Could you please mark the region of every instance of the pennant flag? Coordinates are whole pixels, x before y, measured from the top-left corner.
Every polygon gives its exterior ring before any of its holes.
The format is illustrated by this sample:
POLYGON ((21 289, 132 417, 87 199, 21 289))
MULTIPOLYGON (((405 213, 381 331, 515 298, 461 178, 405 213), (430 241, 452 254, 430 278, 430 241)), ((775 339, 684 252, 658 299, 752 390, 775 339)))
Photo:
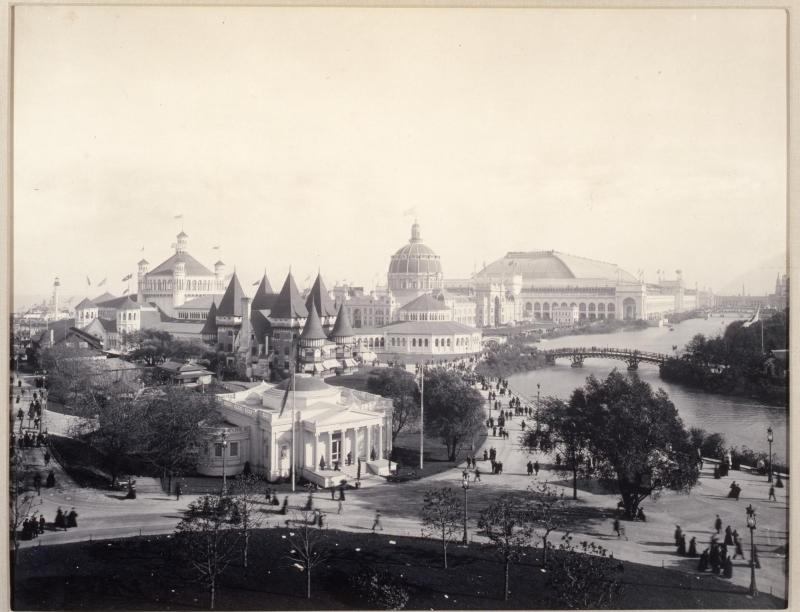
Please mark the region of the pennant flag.
POLYGON ((127 294, 128 292, 128 288, 127 288, 123 291, 123 295, 127 294))
POLYGON ((294 379, 296 366, 295 365, 295 344, 292 340, 289 359, 290 363, 290 373, 289 384, 288 384, 282 400, 280 412, 278 417, 282 416, 287 400, 290 391, 294 385, 293 383, 294 379))
POLYGON ((759 306, 756 311, 754 315, 742 325, 743 328, 747 328, 760 320, 760 306, 759 306))
POLYGON ((86 277, 87 283, 90 287, 91 285, 91 281, 89 277, 88 276, 86 277))
POLYGON ((220 248, 220 246, 216 246, 212 247, 212 250, 219 250, 220 248))
POLYGON ((174 219, 183 219, 183 215, 181 214, 174 216, 174 219))
POLYGON ((99 282, 97 286, 99 287, 103 286, 106 282, 107 278, 104 278, 103 280, 99 282))
POLYGON ((122 282, 124 282, 129 280, 132 278, 132 274, 129 274, 122 278, 122 282))
POLYGON ((253 283, 252 282, 252 286, 256 286, 260 284, 258 283, 261 281, 257 281, 253 283))

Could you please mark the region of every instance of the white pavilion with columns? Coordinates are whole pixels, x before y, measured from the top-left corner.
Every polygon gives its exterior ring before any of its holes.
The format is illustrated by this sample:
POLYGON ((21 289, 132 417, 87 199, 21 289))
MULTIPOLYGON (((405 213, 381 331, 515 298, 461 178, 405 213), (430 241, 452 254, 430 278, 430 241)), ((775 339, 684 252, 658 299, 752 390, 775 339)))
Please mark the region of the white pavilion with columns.
POLYGON ((219 409, 226 425, 214 428, 208 437, 206 448, 202 449, 198 467, 200 473, 217 476, 223 473, 223 456, 225 476, 235 476, 243 471, 245 462, 249 462, 252 472, 262 474, 272 481, 290 477, 292 439, 292 404, 296 421, 295 440, 297 475, 324 487, 338 485, 342 479, 352 480, 356 478, 360 459, 362 478, 371 474, 387 476, 395 467, 388 459, 391 449, 392 401, 380 396, 327 384, 318 377, 300 374, 295 377, 294 395, 290 389, 282 415, 281 408, 290 378, 278 384, 263 383, 242 391, 219 395, 220 403, 219 409), (222 433, 230 429, 223 444, 222 433))

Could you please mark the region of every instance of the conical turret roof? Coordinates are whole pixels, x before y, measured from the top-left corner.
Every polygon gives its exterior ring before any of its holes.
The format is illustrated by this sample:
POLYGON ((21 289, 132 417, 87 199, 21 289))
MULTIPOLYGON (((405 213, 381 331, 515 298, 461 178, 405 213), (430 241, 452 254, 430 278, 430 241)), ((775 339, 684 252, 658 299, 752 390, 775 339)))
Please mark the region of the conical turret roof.
POLYGON ((340 304, 338 314, 334 326, 331 332, 330 337, 333 339, 353 337, 354 334, 347 316, 344 311, 344 304, 340 304))
POLYGON ((319 273, 306 300, 306 307, 308 311, 312 311, 312 303, 320 316, 321 317, 329 317, 337 315, 335 305, 329 294, 319 273))
POLYGON ((327 338, 322 329, 320 319, 315 308, 311 308, 303 330, 300 337, 301 343, 308 343, 319 340, 325 340, 327 338))
POLYGON ((241 298, 245 296, 244 292, 239 282, 236 272, 234 271, 233 275, 217 309, 217 316, 242 316, 241 305, 241 298))
POLYGON ((308 316, 308 310, 304 304, 294 280, 290 271, 280 292, 272 307, 270 316, 279 319, 285 319, 304 318, 308 316))
POLYGON ((265 272, 258 287, 254 296, 252 306, 254 310, 258 310, 270 308, 272 303, 274 300, 274 290, 273 290, 265 272))
POLYGON ((216 335, 217 331, 216 321, 217 309, 215 302, 212 301, 207 318, 203 327, 201 331, 201 335, 216 335))

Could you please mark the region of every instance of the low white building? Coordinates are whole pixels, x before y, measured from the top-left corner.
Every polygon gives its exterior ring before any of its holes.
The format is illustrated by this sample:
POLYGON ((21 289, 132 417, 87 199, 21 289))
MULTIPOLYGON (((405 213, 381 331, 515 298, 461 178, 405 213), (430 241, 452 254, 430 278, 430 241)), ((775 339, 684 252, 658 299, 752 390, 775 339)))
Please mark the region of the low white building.
POLYGON ((292 438, 292 405, 296 419, 295 440, 297 475, 324 487, 336 485, 343 479, 355 480, 360 459, 362 477, 372 474, 388 475, 394 467, 388 460, 391 448, 392 401, 377 395, 329 385, 317 377, 299 374, 295 378, 294 393, 285 394, 290 378, 276 384, 263 383, 242 391, 220 395, 220 414, 227 424, 210 429, 205 447, 201 449, 197 470, 202 474, 217 476, 233 476, 243 471, 245 463, 249 462, 251 470, 275 481, 290 477, 292 438), (286 405, 281 415, 281 406, 286 395, 286 405))

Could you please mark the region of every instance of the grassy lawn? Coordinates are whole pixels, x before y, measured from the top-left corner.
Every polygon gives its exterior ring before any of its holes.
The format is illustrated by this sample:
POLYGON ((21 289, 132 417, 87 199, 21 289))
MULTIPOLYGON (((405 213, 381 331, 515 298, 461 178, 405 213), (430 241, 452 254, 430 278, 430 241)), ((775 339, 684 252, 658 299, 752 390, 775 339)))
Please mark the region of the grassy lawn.
MULTIPOLYGON (((534 553, 511 568, 511 601, 502 601, 503 566, 488 550, 474 544, 467 548, 453 545, 449 551, 450 569, 442 569, 440 544, 435 541, 368 533, 328 532, 326 544, 332 555, 313 575, 311 600, 304 597, 305 575, 287 562, 288 546, 284 527, 259 531, 251 539, 249 570, 245 571, 238 559, 229 568, 218 591, 217 609, 258 610, 369 609, 370 605, 354 597, 348 579, 365 567, 388 571, 405 586, 409 594, 408 609, 538 609, 558 607, 548 596, 547 576, 534 553)), ((26 548, 22 551, 12 598, 14 609, 42 610, 65 609, 109 610, 185 610, 207 608, 208 595, 194 578, 171 537, 163 536, 26 548)), ((784 608, 784 601, 764 594, 752 600, 743 589, 715 576, 624 563, 622 594, 613 602, 615 608, 784 608)))

